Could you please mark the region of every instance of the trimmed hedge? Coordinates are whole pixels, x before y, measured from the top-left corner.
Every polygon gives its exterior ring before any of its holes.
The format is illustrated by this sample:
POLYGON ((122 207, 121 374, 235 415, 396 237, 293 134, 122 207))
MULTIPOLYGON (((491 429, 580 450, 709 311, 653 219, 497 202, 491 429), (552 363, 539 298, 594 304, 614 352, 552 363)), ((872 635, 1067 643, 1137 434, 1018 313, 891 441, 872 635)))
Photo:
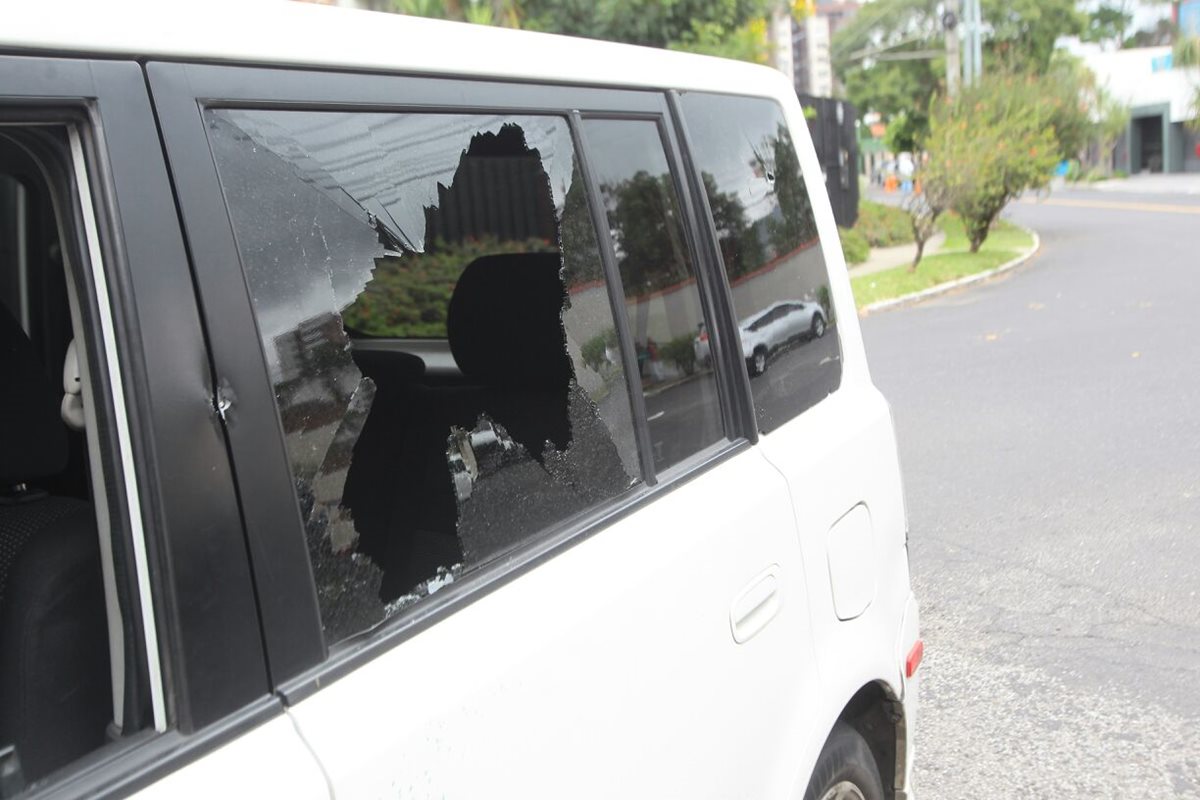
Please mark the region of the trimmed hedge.
POLYGON ((869 256, 870 246, 866 238, 857 228, 851 229, 839 227, 842 248, 847 264, 857 264, 865 262, 869 256))
POLYGON ((910 218, 907 212, 894 206, 863 200, 859 206, 859 217, 854 228, 864 236, 871 247, 887 247, 914 242, 910 218))

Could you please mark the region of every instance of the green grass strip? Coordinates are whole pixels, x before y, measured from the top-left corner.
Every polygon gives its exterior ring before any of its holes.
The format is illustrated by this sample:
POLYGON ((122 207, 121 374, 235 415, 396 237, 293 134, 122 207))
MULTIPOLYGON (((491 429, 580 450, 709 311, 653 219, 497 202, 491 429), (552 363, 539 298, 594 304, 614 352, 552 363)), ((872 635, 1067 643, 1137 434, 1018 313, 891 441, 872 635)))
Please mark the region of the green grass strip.
POLYGON ((852 286, 858 308, 883 300, 898 297, 923 290, 947 282, 995 268, 1016 257, 1033 246, 1033 238, 1030 233, 1006 221, 1000 221, 987 238, 978 253, 970 254, 961 221, 955 217, 947 217, 941 226, 946 233, 946 243, 937 254, 923 258, 915 272, 909 273, 907 264, 889 270, 852 278, 852 286))

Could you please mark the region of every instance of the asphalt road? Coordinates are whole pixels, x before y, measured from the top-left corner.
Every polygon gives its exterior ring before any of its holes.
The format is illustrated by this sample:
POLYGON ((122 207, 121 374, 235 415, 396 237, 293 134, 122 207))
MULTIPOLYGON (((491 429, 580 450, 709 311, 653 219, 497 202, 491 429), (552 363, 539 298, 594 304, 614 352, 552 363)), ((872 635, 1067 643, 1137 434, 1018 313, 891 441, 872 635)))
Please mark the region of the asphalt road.
MULTIPOLYGON (((674 464, 715 442, 723 435, 715 376, 709 370, 700 370, 688 379, 671 383, 646 395, 645 401, 652 443, 659 466, 674 464)), ((819 339, 801 338, 771 354, 765 374, 750 378, 756 405, 764 407, 773 418, 789 419, 797 407, 808 407, 826 395, 831 388, 829 375, 833 373, 840 358, 835 322, 829 325, 826 335, 819 339), (802 374, 810 379, 798 385, 794 378, 802 374), (822 375, 822 382, 811 381, 813 375, 822 375)))
POLYGON ((1040 232, 1043 250, 1029 264, 996 280, 915 306, 872 315, 862 322, 874 379, 894 405, 911 522, 910 553, 914 584, 921 598, 926 651, 917 739, 917 796, 922 800, 1029 796, 1061 798, 1200 797, 1200 196, 1056 192, 1046 204, 1015 203, 1007 216, 1040 232))

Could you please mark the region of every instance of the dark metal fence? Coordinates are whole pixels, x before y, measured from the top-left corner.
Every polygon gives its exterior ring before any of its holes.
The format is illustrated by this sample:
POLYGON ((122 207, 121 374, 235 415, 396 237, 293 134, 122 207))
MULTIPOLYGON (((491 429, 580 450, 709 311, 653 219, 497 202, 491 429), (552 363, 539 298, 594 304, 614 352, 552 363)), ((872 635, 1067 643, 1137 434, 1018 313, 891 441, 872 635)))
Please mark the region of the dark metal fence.
POLYGON ((800 94, 799 99, 806 112, 810 131, 821 167, 826 177, 826 184, 836 221, 841 227, 853 227, 858 215, 859 187, 857 178, 858 148, 856 130, 856 109, 848 102, 831 98, 800 94))

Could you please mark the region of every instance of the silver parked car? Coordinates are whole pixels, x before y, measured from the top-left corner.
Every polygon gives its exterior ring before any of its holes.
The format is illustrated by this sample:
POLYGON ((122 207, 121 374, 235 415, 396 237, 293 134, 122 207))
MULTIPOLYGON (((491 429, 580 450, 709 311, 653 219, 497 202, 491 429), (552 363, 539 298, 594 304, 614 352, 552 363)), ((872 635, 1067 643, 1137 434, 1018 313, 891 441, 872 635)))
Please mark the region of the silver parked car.
POLYGON ((788 300, 775 303, 758 313, 741 321, 739 325, 743 351, 751 376, 758 376, 766 370, 769 357, 781 348, 795 341, 818 338, 824 335, 827 323, 824 312, 819 304, 813 301, 788 300))

